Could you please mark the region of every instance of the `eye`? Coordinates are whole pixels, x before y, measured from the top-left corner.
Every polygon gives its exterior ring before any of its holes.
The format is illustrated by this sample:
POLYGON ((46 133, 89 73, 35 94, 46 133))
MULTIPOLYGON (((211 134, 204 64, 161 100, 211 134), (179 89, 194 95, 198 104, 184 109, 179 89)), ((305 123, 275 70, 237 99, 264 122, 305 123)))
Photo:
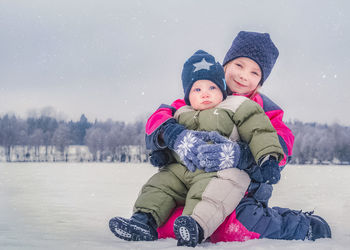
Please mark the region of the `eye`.
POLYGON ((196 92, 200 92, 202 90, 199 88, 194 88, 193 91, 196 92))
POLYGON ((215 86, 210 86, 209 88, 210 90, 214 90, 218 88, 215 86))
POLYGON ((242 65, 239 63, 235 63, 236 65, 237 66, 241 68, 242 68, 242 65))
POLYGON ((257 76, 259 76, 261 75, 257 72, 254 71, 251 73, 257 76))

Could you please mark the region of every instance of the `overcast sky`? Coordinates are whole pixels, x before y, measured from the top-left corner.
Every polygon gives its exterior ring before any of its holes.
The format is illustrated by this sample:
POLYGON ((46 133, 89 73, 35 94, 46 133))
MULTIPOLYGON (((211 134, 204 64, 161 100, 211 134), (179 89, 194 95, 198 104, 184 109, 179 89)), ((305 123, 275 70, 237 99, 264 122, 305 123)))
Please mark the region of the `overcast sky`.
POLYGON ((239 0, 218 1, 164 0, 123 0, 59 0, 55 1, 39 0, 24 1, 16 0, 1 0, 0 8, 0 115, 11 112, 25 118, 30 110, 39 110, 45 107, 51 107, 59 113, 64 113, 66 119, 77 120, 83 112, 90 121, 108 119, 130 121, 147 116, 162 103, 170 103, 177 98, 182 98, 181 72, 184 61, 198 49, 203 49, 214 55, 221 63, 233 39, 240 30, 268 32, 280 51, 280 56, 270 76, 261 90, 285 110, 285 120, 297 119, 305 122, 336 123, 350 126, 350 73, 350 1, 296 0, 285 1, 239 0))

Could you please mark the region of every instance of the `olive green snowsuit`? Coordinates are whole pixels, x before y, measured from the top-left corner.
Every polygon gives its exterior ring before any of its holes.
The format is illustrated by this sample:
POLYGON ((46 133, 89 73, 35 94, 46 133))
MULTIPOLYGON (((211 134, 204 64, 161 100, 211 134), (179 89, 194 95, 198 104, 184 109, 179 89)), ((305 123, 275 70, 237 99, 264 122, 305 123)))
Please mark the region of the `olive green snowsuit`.
MULTIPOLYGON (((134 205, 134 212, 139 211, 151 213, 158 226, 162 225, 177 205, 184 205, 183 215, 191 215, 203 229, 205 238, 211 235, 224 220, 236 207, 244 195, 250 183, 250 178, 245 172, 236 168, 231 168, 215 172, 206 172, 202 170, 189 171, 180 161, 161 168, 158 173, 152 176, 143 187, 134 205)), ((214 108, 206 110, 198 111, 189 106, 182 107, 175 112, 175 117, 179 123, 185 125, 187 129, 202 131, 216 131, 233 141, 240 140, 247 142, 256 162, 266 155, 275 155, 280 161, 283 157, 283 151, 276 132, 262 108, 256 103, 244 97, 238 96, 230 96, 214 108)))

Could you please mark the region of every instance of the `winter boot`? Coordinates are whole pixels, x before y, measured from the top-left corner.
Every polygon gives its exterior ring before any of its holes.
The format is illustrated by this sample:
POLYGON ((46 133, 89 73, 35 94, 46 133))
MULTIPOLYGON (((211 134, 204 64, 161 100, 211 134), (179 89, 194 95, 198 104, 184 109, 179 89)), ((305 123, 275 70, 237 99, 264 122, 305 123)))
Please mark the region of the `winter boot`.
POLYGON ((188 216, 180 216, 175 220, 174 225, 174 231, 177 241, 178 239, 177 246, 183 246, 194 247, 198 244, 202 242, 204 237, 203 229, 201 227, 192 217, 188 216))
POLYGON ((121 217, 117 217, 113 218, 109 221, 109 227, 116 237, 129 241, 153 241, 158 239, 158 234, 156 230, 157 226, 152 216, 149 214, 141 212, 136 212, 130 219, 126 219, 121 217))
POLYGON ((324 219, 319 216, 315 215, 312 215, 313 212, 308 212, 310 213, 305 213, 306 217, 310 218, 310 221, 309 230, 307 234, 306 239, 315 241, 316 239, 323 238, 331 238, 331 230, 328 224, 324 219))

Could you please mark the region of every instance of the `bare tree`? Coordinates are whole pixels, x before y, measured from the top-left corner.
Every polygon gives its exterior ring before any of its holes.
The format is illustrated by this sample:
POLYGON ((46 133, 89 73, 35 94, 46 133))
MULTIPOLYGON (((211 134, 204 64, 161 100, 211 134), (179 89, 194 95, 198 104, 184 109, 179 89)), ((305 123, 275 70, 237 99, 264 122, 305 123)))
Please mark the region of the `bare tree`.
POLYGON ((0 138, 1 144, 5 149, 6 161, 10 162, 11 160, 11 151, 12 149, 16 144, 19 138, 18 133, 18 126, 17 119, 14 115, 12 116, 6 115, 1 119, 0 128, 0 138))
POLYGON ((71 142, 70 137, 70 131, 68 125, 64 123, 61 123, 55 131, 52 138, 52 144, 61 152, 62 156, 63 159, 64 157, 66 161, 68 161, 68 157, 67 146, 70 145, 71 142))
POLYGON ((45 138, 44 133, 42 129, 36 129, 33 133, 33 134, 29 136, 29 144, 34 147, 34 156, 36 161, 40 161, 40 146, 44 145, 44 142, 45 138))
POLYGON ((105 134, 103 130, 104 129, 93 127, 92 127, 86 131, 85 142, 93 156, 93 160, 96 162, 98 157, 100 161, 102 161, 102 152, 104 149, 104 142, 105 134), (98 152, 99 153, 99 157, 98 156, 98 152))

